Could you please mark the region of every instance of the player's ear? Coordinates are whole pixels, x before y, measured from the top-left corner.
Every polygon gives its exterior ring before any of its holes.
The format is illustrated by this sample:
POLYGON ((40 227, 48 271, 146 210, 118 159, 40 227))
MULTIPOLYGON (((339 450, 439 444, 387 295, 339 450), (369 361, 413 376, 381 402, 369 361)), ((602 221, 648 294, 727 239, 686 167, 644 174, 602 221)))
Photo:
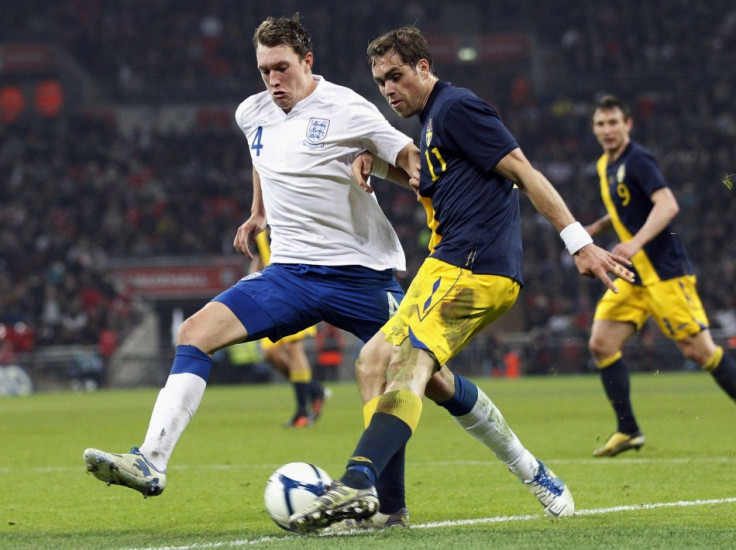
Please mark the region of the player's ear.
POLYGON ((313 53, 311 52, 307 52, 304 56, 302 60, 302 61, 307 69, 311 70, 313 66, 313 53))
POLYGON ((429 62, 425 59, 420 59, 417 65, 417 71, 422 78, 428 77, 430 73, 430 69, 429 62))

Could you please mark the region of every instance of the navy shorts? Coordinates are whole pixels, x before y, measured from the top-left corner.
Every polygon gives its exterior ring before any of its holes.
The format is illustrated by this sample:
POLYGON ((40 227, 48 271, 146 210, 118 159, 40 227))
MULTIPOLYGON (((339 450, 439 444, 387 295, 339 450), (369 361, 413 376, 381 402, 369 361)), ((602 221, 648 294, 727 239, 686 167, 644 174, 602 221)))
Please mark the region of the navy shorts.
POLYGON ((248 332, 248 341, 267 337, 274 341, 323 321, 350 332, 366 343, 381 328, 397 309, 404 293, 391 270, 378 271, 360 266, 347 266, 333 267, 296 264, 271 264, 261 271, 248 275, 211 300, 225 304, 240 320, 248 332))

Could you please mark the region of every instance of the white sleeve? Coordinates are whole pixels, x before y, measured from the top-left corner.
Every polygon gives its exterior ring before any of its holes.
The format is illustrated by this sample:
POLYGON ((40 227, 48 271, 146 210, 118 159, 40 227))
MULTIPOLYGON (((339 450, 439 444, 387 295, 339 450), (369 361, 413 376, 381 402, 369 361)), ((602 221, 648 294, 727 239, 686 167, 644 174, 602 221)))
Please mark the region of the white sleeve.
POLYGON ((349 107, 350 117, 350 127, 360 129, 360 145, 365 149, 375 154, 379 157, 394 165, 399 152, 409 143, 413 141, 410 137, 395 129, 378 110, 375 106, 362 98, 359 98, 363 101, 356 101, 349 107))
POLYGON ((236 123, 241 130, 245 133, 246 131, 246 127, 245 112, 247 108, 247 100, 240 103, 235 112, 234 118, 236 123))

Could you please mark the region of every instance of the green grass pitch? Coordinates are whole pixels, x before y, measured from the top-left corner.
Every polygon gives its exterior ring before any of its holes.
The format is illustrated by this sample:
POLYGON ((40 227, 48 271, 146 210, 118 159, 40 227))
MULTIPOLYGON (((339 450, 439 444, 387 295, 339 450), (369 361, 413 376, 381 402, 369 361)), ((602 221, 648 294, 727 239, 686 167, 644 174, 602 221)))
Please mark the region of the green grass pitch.
POLYGON ((116 486, 108 487, 85 473, 81 451, 90 446, 118 452, 141 443, 157 389, 46 394, 0 399, 0 549, 164 549, 297 548, 301 550, 340 548, 460 548, 723 548, 736 546, 736 438, 734 405, 705 373, 636 374, 632 380, 634 404, 648 442, 640 452, 631 451, 612 459, 593 459, 590 452, 614 430, 613 417, 596 376, 567 376, 475 380, 495 401, 526 446, 566 481, 575 496, 577 516, 561 520, 545 517, 537 501, 484 446, 463 433, 445 411, 426 401, 420 425, 408 448, 407 495, 413 528, 342 536, 298 536, 280 530, 264 512, 262 496, 266 480, 279 465, 295 460, 310 461, 339 476, 362 430, 358 389, 351 383, 334 384, 323 418, 311 428, 298 430, 281 427, 292 411, 292 393, 288 384, 210 387, 198 412, 177 447, 170 464, 166 491, 159 497, 144 499, 136 492, 116 486))

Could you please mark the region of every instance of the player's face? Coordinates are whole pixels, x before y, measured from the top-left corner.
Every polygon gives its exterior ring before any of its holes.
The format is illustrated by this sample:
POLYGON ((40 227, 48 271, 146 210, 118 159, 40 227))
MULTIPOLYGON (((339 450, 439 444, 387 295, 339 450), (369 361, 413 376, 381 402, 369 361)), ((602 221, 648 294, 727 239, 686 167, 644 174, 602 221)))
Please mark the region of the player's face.
POLYGON ((391 50, 381 57, 374 60, 372 71, 373 78, 378 86, 381 93, 387 100, 394 111, 404 118, 408 118, 421 112, 437 79, 429 72, 429 64, 423 59, 415 68, 404 63, 400 56, 391 50))
POLYGON ((630 141, 630 132, 632 125, 632 121, 630 118, 626 119, 624 114, 618 107, 613 109, 597 109, 594 114, 593 119, 593 132, 598 141, 606 153, 610 156, 615 156, 622 151, 630 141))
POLYGON ((297 53, 289 46, 281 46, 269 47, 259 44, 256 49, 257 65, 267 89, 275 103, 288 114, 294 105, 309 95, 315 89, 316 84, 312 77, 311 70, 313 59, 313 53, 307 53, 301 60, 297 53))

